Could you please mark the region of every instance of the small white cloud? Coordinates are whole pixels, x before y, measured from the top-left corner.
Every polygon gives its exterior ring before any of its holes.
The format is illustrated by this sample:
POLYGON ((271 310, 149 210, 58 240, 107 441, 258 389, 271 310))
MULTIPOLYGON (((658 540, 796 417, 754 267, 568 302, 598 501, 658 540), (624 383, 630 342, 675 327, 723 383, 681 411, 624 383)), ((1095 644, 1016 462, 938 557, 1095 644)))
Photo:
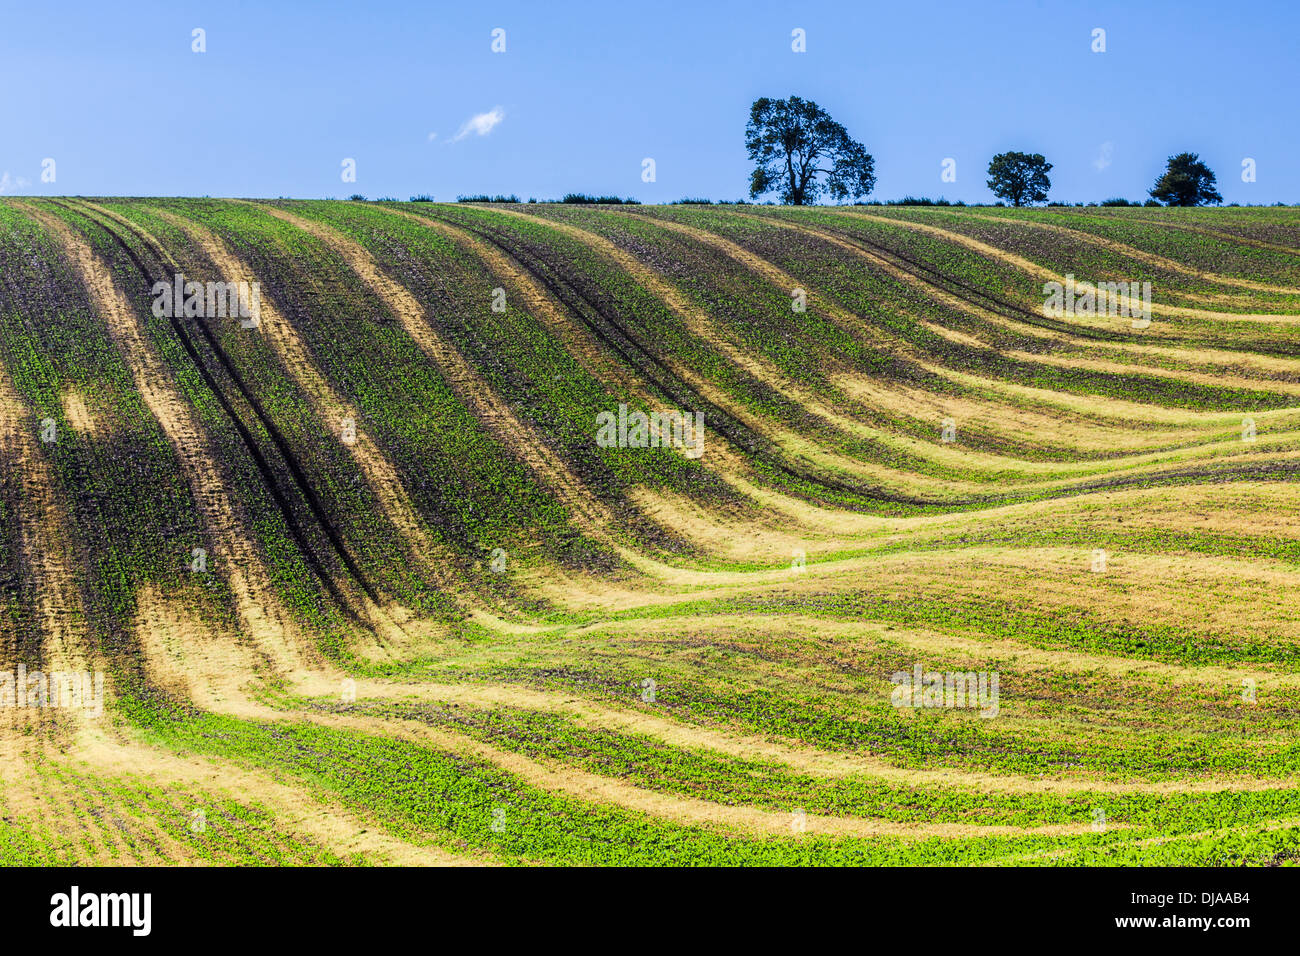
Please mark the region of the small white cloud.
POLYGON ((429 132, 427 138, 427 142, 433 142, 437 137, 437 132, 429 132))
POLYGON ((1100 147, 1098 156, 1092 163, 1099 173, 1104 170, 1112 164, 1112 158, 1114 150, 1114 144, 1110 141, 1106 141, 1100 147))
POLYGON ((27 179, 20 177, 14 177, 6 170, 0 176, 0 195, 10 193, 16 190, 24 188, 31 184, 27 179))
POLYGON ((458 142, 472 133, 480 136, 487 136, 504 118, 504 109, 498 106, 488 112, 475 115, 464 123, 451 142, 458 142))

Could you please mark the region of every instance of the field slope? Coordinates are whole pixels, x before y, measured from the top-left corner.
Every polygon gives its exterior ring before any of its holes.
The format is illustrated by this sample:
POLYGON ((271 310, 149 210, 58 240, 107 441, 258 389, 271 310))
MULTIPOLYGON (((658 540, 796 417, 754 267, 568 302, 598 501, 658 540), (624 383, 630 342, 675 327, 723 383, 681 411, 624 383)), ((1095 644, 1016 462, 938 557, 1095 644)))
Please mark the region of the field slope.
POLYGON ((0 204, 0 863, 14 864, 639 864, 1278 865, 1300 860, 1300 503, 1300 213, 1292 209, 1165 209, 680 206, 6 198, 0 204), (1151 321, 1097 314, 1045 315, 1044 284, 1066 279, 1152 283, 1151 321), (257 315, 164 312, 155 287, 255 282, 257 315), (673 442, 671 417, 647 431, 669 448, 603 442, 598 415, 700 414, 700 443, 673 442), (45 697, 52 672, 103 674, 102 709, 45 697))

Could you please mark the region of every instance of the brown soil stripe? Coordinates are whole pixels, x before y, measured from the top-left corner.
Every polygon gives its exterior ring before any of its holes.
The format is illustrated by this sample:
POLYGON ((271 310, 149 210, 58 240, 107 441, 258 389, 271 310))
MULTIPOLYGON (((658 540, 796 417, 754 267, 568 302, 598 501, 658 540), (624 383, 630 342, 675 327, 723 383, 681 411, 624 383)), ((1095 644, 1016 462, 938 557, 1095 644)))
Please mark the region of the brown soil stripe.
POLYGON ((314 649, 295 631, 272 591, 265 584, 269 577, 262 565, 260 555, 243 531, 244 524, 234 507, 235 497, 215 463, 218 458, 189 407, 149 343, 140 321, 111 275, 87 243, 59 218, 33 207, 32 212, 59 241, 109 329, 132 374, 138 392, 168 438, 203 519, 204 528, 215 543, 222 559, 217 565, 233 592, 241 625, 280 670, 290 671, 316 656, 314 649))
MULTIPOLYGON (((442 731, 417 721, 346 715, 296 714, 291 717, 326 726, 397 737, 451 752, 467 753, 490 762, 540 789, 561 793, 589 803, 606 803, 684 824, 719 827, 754 836, 792 836, 792 813, 741 806, 729 806, 692 798, 670 796, 627 783, 621 779, 601 776, 557 763, 538 761, 458 734, 442 731)), ((1091 824, 1030 827, 949 823, 925 824, 903 823, 888 820, 841 817, 806 814, 804 822, 807 834, 840 837, 891 837, 903 839, 1022 835, 1061 836, 1088 832, 1091 824)))
POLYGON ((563 714, 587 728, 646 735, 675 747, 712 751, 745 760, 773 761, 800 772, 822 777, 863 776, 905 786, 964 786, 986 791, 1013 793, 1156 793, 1284 790, 1296 785, 1290 778, 1229 778, 1199 781, 1117 781, 1083 778, 1057 778, 943 769, 902 768, 867 754, 830 752, 766 738, 686 723, 649 713, 579 698, 569 693, 509 685, 392 683, 366 680, 357 682, 358 700, 462 702, 477 707, 505 706, 563 714))
MULTIPOLYGON (((172 327, 211 390, 226 411, 263 475, 265 485, 277 502, 303 557, 316 569, 318 576, 344 611, 355 620, 368 626, 375 635, 391 642, 401 642, 405 636, 389 615, 378 592, 359 567, 350 550, 330 521, 308 478, 294 457, 288 443, 262 407, 256 396, 246 386, 228 357, 203 322, 194 325, 233 383, 240 397, 247 403, 274 444, 316 522, 349 574, 351 580, 329 573, 313 551, 277 483, 262 450, 206 367, 184 325, 174 317, 172 327), (364 593, 359 598, 352 593, 352 581, 364 593)), ((145 231, 124 217, 84 200, 82 205, 92 219, 112 237, 131 259, 142 277, 152 285, 154 275, 117 230, 124 229, 134 234, 153 254, 159 263, 174 273, 181 271, 174 259, 145 231)))
MULTIPOLYGON (((336 433, 342 420, 350 417, 356 424, 356 441, 344 446, 361 471, 386 517, 402 536, 408 559, 416 567, 423 568, 451 593, 455 585, 447 571, 454 563, 449 552, 429 535, 396 469, 361 425, 363 418, 352 404, 332 386, 295 327, 267 299, 262 298, 259 333, 263 334, 286 372, 309 402, 322 428, 328 433, 336 433)), ((252 272, 214 233, 202 226, 168 211, 154 208, 154 212, 189 236, 228 281, 252 276, 252 272)))
MULTIPOLYGON (((1032 222, 970 213, 973 218, 1004 224, 1011 222, 1021 226, 1055 232, 1099 246, 1168 271, 1189 275, 1217 284, 1280 294, 1300 294, 1300 289, 1277 286, 1200 271, 1168 259, 1104 237, 1052 223, 1032 222)), ((1022 270, 1050 281, 1062 281, 1063 277, 1022 257, 954 231, 916 221, 857 212, 842 211, 836 214, 910 229, 943 238, 1013 265, 1022 270)), ((1232 313, 1222 313, 1184 307, 1156 304, 1152 309, 1175 315, 1220 319, 1226 321, 1256 319, 1261 317, 1232 313)), ((1263 316, 1268 320, 1282 322, 1298 320, 1300 316, 1279 315, 1263 316)), ((1231 297, 1218 296, 1210 299, 1237 301, 1231 297)))
POLYGON ((89 649, 86 645, 86 621, 79 588, 73 573, 72 539, 67 520, 58 501, 49 467, 35 438, 35 424, 5 371, 0 365, 0 448, 4 451, 1 467, 16 479, 26 500, 15 515, 18 545, 22 553, 22 566, 33 582, 36 598, 35 617, 43 639, 40 647, 29 650, 14 648, 15 653, 24 655, 11 663, 24 662, 30 668, 84 671, 89 649))
POLYGON ((303 218, 273 206, 257 204, 258 208, 324 241, 343 258, 400 321, 404 330, 441 372, 447 382, 475 416, 514 454, 590 529, 602 532, 614 523, 611 512, 551 448, 536 429, 519 419, 509 406, 454 346, 442 339, 426 315, 426 310, 404 286, 389 277, 365 248, 327 225, 303 218))

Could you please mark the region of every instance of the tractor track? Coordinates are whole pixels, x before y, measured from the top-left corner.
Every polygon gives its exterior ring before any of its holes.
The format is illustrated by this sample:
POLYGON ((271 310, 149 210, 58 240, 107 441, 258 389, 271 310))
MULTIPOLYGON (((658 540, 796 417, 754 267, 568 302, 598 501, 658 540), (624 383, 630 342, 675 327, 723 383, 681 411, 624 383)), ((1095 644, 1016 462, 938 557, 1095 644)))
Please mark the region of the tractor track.
POLYGON ((681 381, 662 358, 628 331, 614 315, 581 289, 581 284, 568 276, 557 282, 543 269, 525 246, 511 243, 488 231, 456 220, 450 224, 465 230, 514 259, 531 277, 545 288, 597 338, 615 353, 629 367, 645 378, 669 400, 685 408, 701 408, 713 412, 711 428, 742 454, 762 460, 766 465, 792 479, 835 492, 881 502, 926 507, 986 503, 980 499, 956 502, 885 493, 877 489, 860 487, 800 470, 778 459, 769 442, 740 423, 736 423, 713 402, 703 397, 689 384, 681 381), (600 324, 592 321, 587 310, 596 315, 635 351, 620 345, 600 324))
MULTIPOLYGON (((864 253, 876 256, 922 283, 936 288, 971 306, 1035 328, 1080 339, 1121 344, 1132 343, 1132 336, 1053 321, 1033 310, 957 279, 891 248, 836 227, 822 224, 815 226, 791 223, 786 228, 796 228, 812 236, 836 240, 858 248, 864 253)), ((1234 346, 1232 342, 1215 340, 1212 344, 1197 336, 1169 334, 1162 340, 1170 345, 1192 348, 1211 347, 1247 354, 1257 354, 1283 358, 1295 358, 1298 352, 1281 345, 1273 346, 1257 342, 1247 346, 1234 346)), ((762 221, 783 221, 777 216, 749 214, 749 218, 762 221)), ((848 212, 844 217, 875 222, 848 212)))
MULTIPOLYGON (((1059 489, 1053 494, 1043 495, 1031 490, 1017 493, 947 499, 931 499, 874 493, 805 473, 779 462, 768 460, 768 464, 790 477, 826 488, 883 502, 952 509, 1007 505, 1046 498, 1051 500, 1113 489, 1186 484, 1185 478, 1207 483, 1216 483, 1235 478, 1246 480, 1287 481, 1300 472, 1300 463, 1271 463, 1259 466, 1245 465, 1211 470, 1186 468, 1140 475, 1099 479, 1059 489)), ((532 275, 541 282, 592 330, 603 341, 609 341, 599 328, 591 323, 555 283, 530 263, 526 249, 518 249, 479 229, 457 222, 458 226, 468 229, 513 257, 532 275)), ((574 291, 581 301, 644 353, 644 357, 666 375, 676 377, 653 352, 639 345, 615 318, 575 286, 574 291)), ((732 435, 715 428, 743 453, 755 454, 732 435)), ((619 355, 635 369, 646 370, 644 362, 638 363, 619 349, 619 355)), ((697 398, 706 407, 714 407, 712 403, 697 398)), ((690 386, 683 383, 681 387, 690 391, 690 386)), ((538 218, 544 225, 548 220, 538 218)))
MULTIPOLYGON (((1125 343, 1131 341, 1131 337, 1103 330, 1076 327, 1068 323, 1054 321, 1025 307, 943 273, 891 248, 834 227, 823 226, 815 227, 800 223, 799 228, 807 234, 822 238, 832 237, 884 259, 900 271, 905 272, 924 284, 933 286, 974 307, 1044 330, 1097 341, 1125 343), (994 308, 984 303, 992 303, 994 308)), ((752 216, 748 218, 767 220, 778 217, 752 216)))
MULTIPOLYGON (((258 469, 300 552, 337 603, 354 623, 366 625, 311 546, 306 529, 302 527, 288 499, 279 486, 274 470, 259 444, 203 360, 197 347, 181 321, 173 316, 168 322, 210 390, 234 426, 258 469)), ((325 512, 304 471, 293 456, 287 441, 248 387, 204 321, 193 322, 239 394, 271 439, 309 510, 345 568, 376 607, 382 607, 380 595, 362 571, 325 512)), ((105 220, 109 218, 92 209, 84 209, 53 200, 56 205, 86 216, 102 228, 126 254, 150 287, 159 280, 115 227, 105 220)), ((132 232, 160 263, 169 263, 180 273, 180 267, 152 238, 135 227, 132 232)))
MULTIPOLYGON (((942 290, 971 304, 1007 318, 1027 324, 1039 323, 1039 327, 1051 330, 1051 326, 1044 323, 1045 317, 1039 313, 966 284, 888 247, 853 234, 843 232, 840 228, 822 225, 818 227, 803 227, 813 234, 820 232, 846 242, 875 250, 883 258, 893 257, 916 268, 930 273, 942 281, 954 284, 972 295, 984 297, 1015 313, 1011 314, 988 308, 950 289, 943 288, 938 281, 929 280, 896 263, 891 264, 923 281, 931 281, 942 290)), ((1298 352, 1283 345, 1273 346, 1266 343, 1255 342, 1248 346, 1235 347, 1229 342, 1182 334, 1167 334, 1162 340, 1171 345, 1179 345, 1191 348, 1221 348, 1225 350, 1287 358, 1294 358, 1298 352)), ((1004 220, 998 217, 980 216, 976 218, 993 223, 1013 222, 1023 226, 1067 233, 1072 237, 1106 248, 1111 240, 1083 230, 1051 223, 1026 222, 1021 220, 1004 220)), ((1072 336, 1124 343, 1133 341, 1121 334, 1083 328, 1067 324, 1060 331, 1072 336)), ((927 225, 914 220, 900 219, 896 223, 904 229, 910 227, 923 227, 922 232, 933 230, 947 241, 962 244, 976 240, 966 234, 927 225)), ((837 218, 890 225, 896 222, 885 217, 847 212, 836 214, 837 218)), ((1197 316, 1197 311, 1174 305, 1154 303, 1153 309, 1173 310, 1173 314, 1197 316)), ((979 255, 1004 261, 998 254, 1006 252, 992 243, 982 242, 997 252, 974 250, 979 255)), ((1129 252, 1111 249, 1124 255, 1152 256, 1134 248, 1129 252)), ((1049 275, 1055 271, 1044 266, 1037 266, 1049 275)), ((1282 321, 1289 317, 1278 313, 1275 318, 1282 321)), ((1211 317, 1222 314, 1212 312, 1200 317, 1211 317)), ((1057 275, 1055 280, 1059 281, 1065 277, 1057 275)), ((1024 272, 1025 266, 1015 265, 1024 272)), ((756 216, 752 218, 779 218, 756 216)))
MULTIPOLYGON (((883 503, 954 510, 1006 505, 1046 498, 1055 499, 1126 487, 1151 487, 1196 482, 1217 483, 1233 479, 1286 481, 1300 473, 1300 463, 1233 466, 1211 470, 1194 468, 1093 480, 1042 495, 1031 490, 1008 494, 939 499, 890 494, 876 489, 866 489, 804 471, 774 458, 771 450, 758 451, 746 441, 748 428, 719 413, 713 429, 741 453, 750 455, 791 479, 838 493, 883 503)), ((557 270, 558 279, 548 274, 524 243, 513 243, 488 229, 454 220, 449 221, 512 258, 627 364, 650 380, 667 398, 686 407, 717 409, 715 404, 701 397, 689 384, 680 381, 658 354, 638 341, 615 316, 581 288, 581 283, 557 270), (620 345, 601 325, 587 316, 593 313, 636 352, 620 345)), ((238 389, 271 436, 317 521, 344 563, 371 600, 380 605, 377 592, 361 572, 331 523, 280 432, 270 421, 204 323, 197 322, 197 326, 238 389)), ((276 488, 269 464, 207 369, 181 324, 173 317, 171 324, 253 454, 270 488, 276 488)), ((354 620, 363 623, 320 564, 318 557, 299 541, 300 546, 336 598, 354 620)), ((94 215, 95 220, 121 245, 143 276, 152 284, 151 272, 117 232, 94 215)), ((161 263, 171 258, 149 237, 131 229, 161 263)), ((280 509, 289 515, 285 497, 273 491, 280 509)), ((832 229, 832 234, 853 245, 864 246, 832 229)), ((751 436, 753 444, 768 444, 761 436, 751 436)), ((884 247, 878 247, 885 254, 896 255, 884 247)), ((903 269, 928 284, 924 277, 903 269)))
MULTIPOLYGON (((1029 325, 1057 335, 1083 338, 1086 331, 1072 327, 1065 331, 1056 330, 1037 313, 990 295, 991 301, 1003 303, 1007 312, 980 303, 974 296, 988 295, 982 291, 965 286, 972 294, 958 293, 944 287, 939 280, 964 285, 956 280, 883 246, 826 225, 813 226, 772 215, 728 213, 755 222, 764 222, 851 250, 865 258, 911 279, 934 297, 940 294, 988 315, 1023 325, 1029 325), (927 270, 938 278, 931 278, 894 261, 894 257, 900 257, 917 268, 927 270)), ((1233 347, 1216 340, 1212 343, 1184 336, 1167 336, 1162 340, 1168 347, 1211 348, 1248 355, 1259 355, 1293 360, 1295 353, 1286 347, 1262 347, 1257 343, 1250 346, 1233 347)), ((1278 395, 1267 388, 1270 381, 1295 382, 1294 375, 1278 374, 1251 378, 1250 389, 1266 397, 1278 395)), ((1152 375, 1167 381, 1181 380, 1176 370, 1155 370, 1139 367, 1131 374, 1152 375)), ((1098 334, 1087 336, 1098 342, 1108 341, 1106 337, 1115 334, 1092 330, 1098 334)), ((983 342, 979 347, 985 353, 1000 354, 999 348, 983 342)), ((1112 343, 1121 345, 1132 340, 1119 336, 1112 343)), ((869 219, 849 213, 841 218, 869 219)), ((654 217, 641 215, 641 219, 654 222, 654 217)), ((750 255, 759 255, 746 248, 750 255)))

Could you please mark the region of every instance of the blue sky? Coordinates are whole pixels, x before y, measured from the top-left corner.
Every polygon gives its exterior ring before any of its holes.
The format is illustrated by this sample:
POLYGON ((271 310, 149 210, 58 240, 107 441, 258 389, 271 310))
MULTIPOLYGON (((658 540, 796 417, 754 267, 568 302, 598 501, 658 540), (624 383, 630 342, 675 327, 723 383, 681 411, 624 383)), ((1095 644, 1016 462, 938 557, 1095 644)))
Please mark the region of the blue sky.
POLYGON ((985 169, 992 154, 1009 149, 1044 153, 1052 163, 1053 200, 1142 199, 1172 152, 1195 150, 1216 170, 1225 202, 1300 202, 1300 134, 1297 123, 1300 5, 1290 0, 1073 2, 1053 0, 778 3, 419 3, 415 2, 117 3, 78 2, 9 5, 0 39, 0 192, 31 195, 395 196, 501 192, 546 198, 572 191, 614 193, 652 202, 691 196, 741 198, 748 187, 743 132, 749 105, 757 96, 803 95, 826 108, 876 157, 876 199, 923 195, 989 202, 985 169), (940 181, 945 158, 956 159, 956 182, 940 181), (1242 182, 1241 163, 1256 160, 1257 181, 1242 182), (194 28, 206 33, 206 53, 191 52, 194 28), (356 183, 340 178, 345 157, 356 161, 356 183), (795 28, 806 31, 806 53, 790 49, 795 28), (1106 52, 1093 53, 1093 29, 1105 29, 1106 52), (490 50, 495 28, 505 29, 505 53, 490 50), (646 157, 655 159, 655 183, 641 180, 646 157), (42 182, 42 161, 54 159, 55 182, 42 182))

